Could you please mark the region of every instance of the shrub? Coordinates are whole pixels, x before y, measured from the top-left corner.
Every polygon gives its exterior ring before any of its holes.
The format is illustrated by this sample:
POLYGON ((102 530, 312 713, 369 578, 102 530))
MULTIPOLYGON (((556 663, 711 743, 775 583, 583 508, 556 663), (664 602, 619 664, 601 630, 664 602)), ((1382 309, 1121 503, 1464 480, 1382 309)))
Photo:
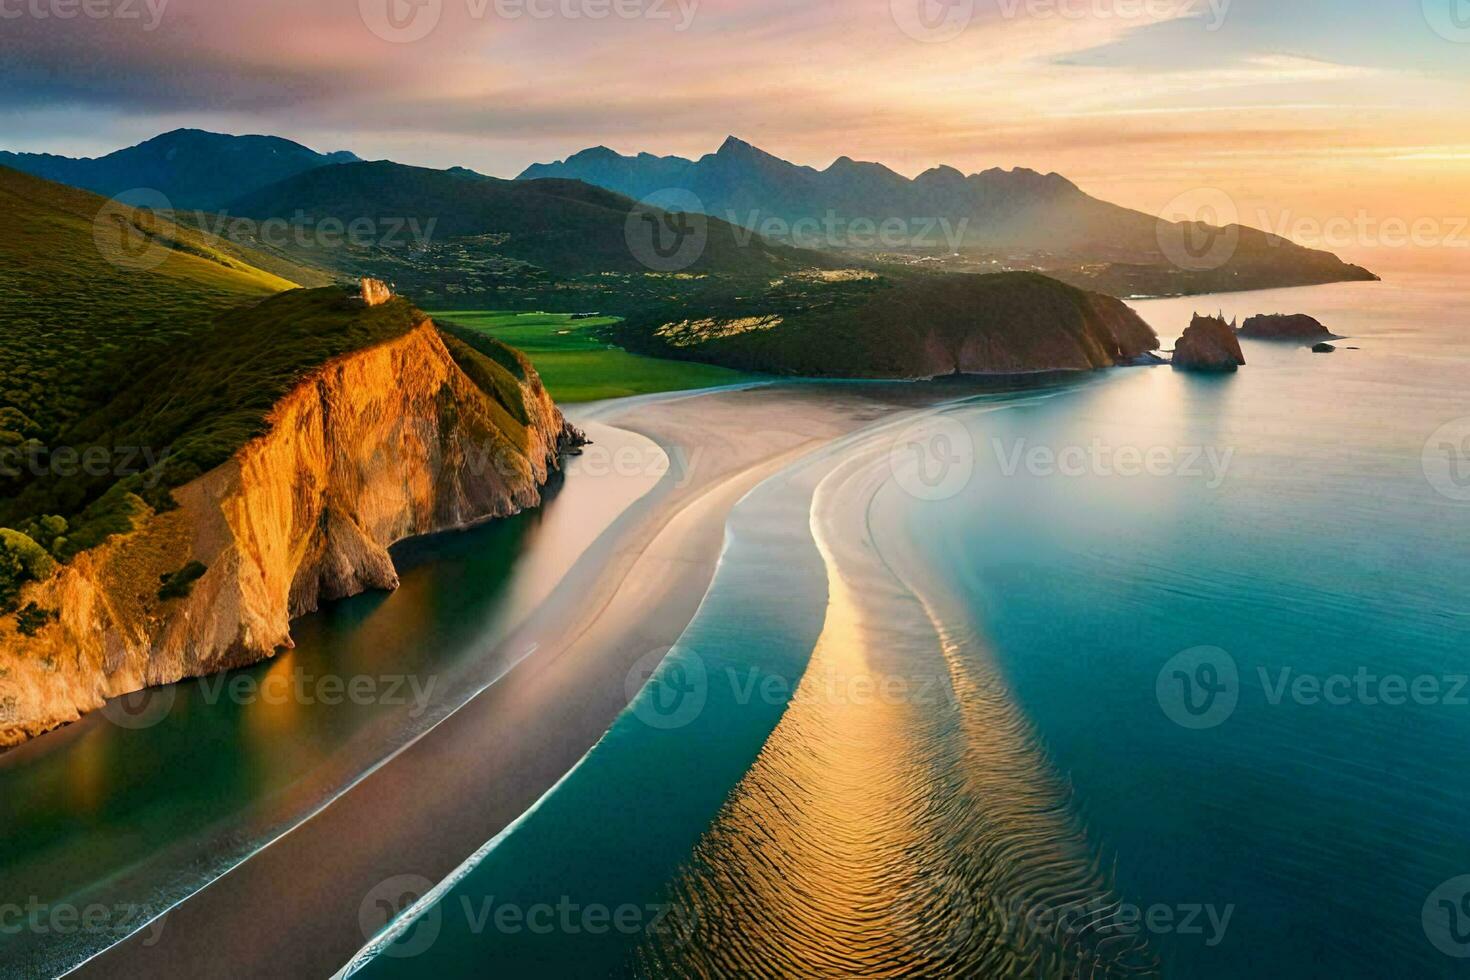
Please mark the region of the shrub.
POLYGON ((28 637, 32 637, 47 625, 59 617, 54 610, 43 609, 34 603, 29 603, 17 614, 17 627, 20 633, 28 637))
POLYGON ((41 581, 49 577, 55 570, 55 563, 49 554, 29 536, 8 528, 0 528, 0 612, 10 613, 15 610, 22 587, 30 581, 41 581))
POLYGON ((158 593, 159 599, 166 601, 174 599, 186 598, 192 591, 194 585, 207 571, 207 566, 196 560, 191 561, 178 571, 161 577, 162 586, 158 593))

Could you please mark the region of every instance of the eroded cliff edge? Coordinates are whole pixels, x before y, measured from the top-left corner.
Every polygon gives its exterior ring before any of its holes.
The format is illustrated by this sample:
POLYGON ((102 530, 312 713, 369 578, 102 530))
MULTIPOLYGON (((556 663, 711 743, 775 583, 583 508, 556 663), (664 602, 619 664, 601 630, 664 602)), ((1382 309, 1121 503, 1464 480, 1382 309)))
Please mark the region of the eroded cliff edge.
POLYGON ((23 602, 56 612, 56 619, 28 636, 20 631, 14 616, 0 618, 0 746, 11 745, 80 717, 115 696, 266 659, 291 644, 289 621, 331 600, 398 583, 387 549, 398 540, 513 514, 535 505, 564 448, 579 441, 526 361, 504 348, 492 359, 424 319, 400 337, 329 360, 297 384, 270 410, 267 432, 245 444, 228 461, 173 491, 178 508, 151 515, 140 527, 76 557, 48 580, 28 586, 23 602), (204 571, 183 597, 162 598, 159 582, 191 565, 204 571))

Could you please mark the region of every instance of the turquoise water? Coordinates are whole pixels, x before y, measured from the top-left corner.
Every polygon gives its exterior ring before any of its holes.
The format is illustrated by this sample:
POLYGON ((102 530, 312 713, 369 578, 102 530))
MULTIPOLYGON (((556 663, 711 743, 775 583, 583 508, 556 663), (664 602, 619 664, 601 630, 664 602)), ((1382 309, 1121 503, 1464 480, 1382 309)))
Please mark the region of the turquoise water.
POLYGON ((1457 877, 1470 874, 1465 746, 1470 744, 1470 660, 1470 511, 1444 453, 1470 432, 1444 426, 1470 414, 1470 291, 1456 281, 1411 280, 1136 304, 1165 337, 1177 335, 1193 311, 1313 313, 1358 349, 1318 356, 1298 347, 1247 343, 1248 368, 1228 378, 1137 368, 945 407, 915 429, 908 418, 854 436, 768 482, 736 509, 718 578, 700 614, 629 711, 571 775, 357 966, 366 976, 865 975, 1455 976, 1462 969, 1457 877))

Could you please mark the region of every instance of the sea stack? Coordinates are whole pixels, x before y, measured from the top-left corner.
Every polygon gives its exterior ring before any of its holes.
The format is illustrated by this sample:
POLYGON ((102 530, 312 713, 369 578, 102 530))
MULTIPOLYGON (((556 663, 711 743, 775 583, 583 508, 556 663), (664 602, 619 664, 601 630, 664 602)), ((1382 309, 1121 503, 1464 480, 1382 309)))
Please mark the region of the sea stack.
POLYGON ((1206 372, 1233 372, 1246 363, 1234 326, 1221 317, 1205 317, 1195 314, 1191 324, 1176 345, 1172 363, 1175 369, 1206 372))
POLYGON ((1249 317, 1239 329, 1239 336, 1249 339, 1301 341, 1314 343, 1335 338, 1324 325, 1314 318, 1303 314, 1291 315, 1273 314, 1249 317))

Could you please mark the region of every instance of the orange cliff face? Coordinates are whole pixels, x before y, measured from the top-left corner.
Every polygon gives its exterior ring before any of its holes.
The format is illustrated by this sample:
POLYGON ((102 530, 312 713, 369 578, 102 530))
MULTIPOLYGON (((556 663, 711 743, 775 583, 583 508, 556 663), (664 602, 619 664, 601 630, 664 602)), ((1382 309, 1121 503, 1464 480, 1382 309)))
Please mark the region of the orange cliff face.
POLYGON ((109 698, 266 659, 291 645, 289 622, 326 601, 399 584, 387 549, 398 540, 513 514, 541 503, 541 490, 568 442, 578 440, 532 371, 521 384, 527 424, 512 418, 459 367, 437 328, 427 320, 400 338, 329 361, 293 389, 271 411, 269 432, 242 447, 230 461, 175 491, 178 509, 153 516, 140 530, 110 540, 29 589, 24 600, 58 610, 60 619, 30 638, 18 632, 13 619, 0 619, 0 746, 11 745, 80 717, 109 698), (184 599, 159 599, 159 581, 195 560, 207 569, 184 599))

